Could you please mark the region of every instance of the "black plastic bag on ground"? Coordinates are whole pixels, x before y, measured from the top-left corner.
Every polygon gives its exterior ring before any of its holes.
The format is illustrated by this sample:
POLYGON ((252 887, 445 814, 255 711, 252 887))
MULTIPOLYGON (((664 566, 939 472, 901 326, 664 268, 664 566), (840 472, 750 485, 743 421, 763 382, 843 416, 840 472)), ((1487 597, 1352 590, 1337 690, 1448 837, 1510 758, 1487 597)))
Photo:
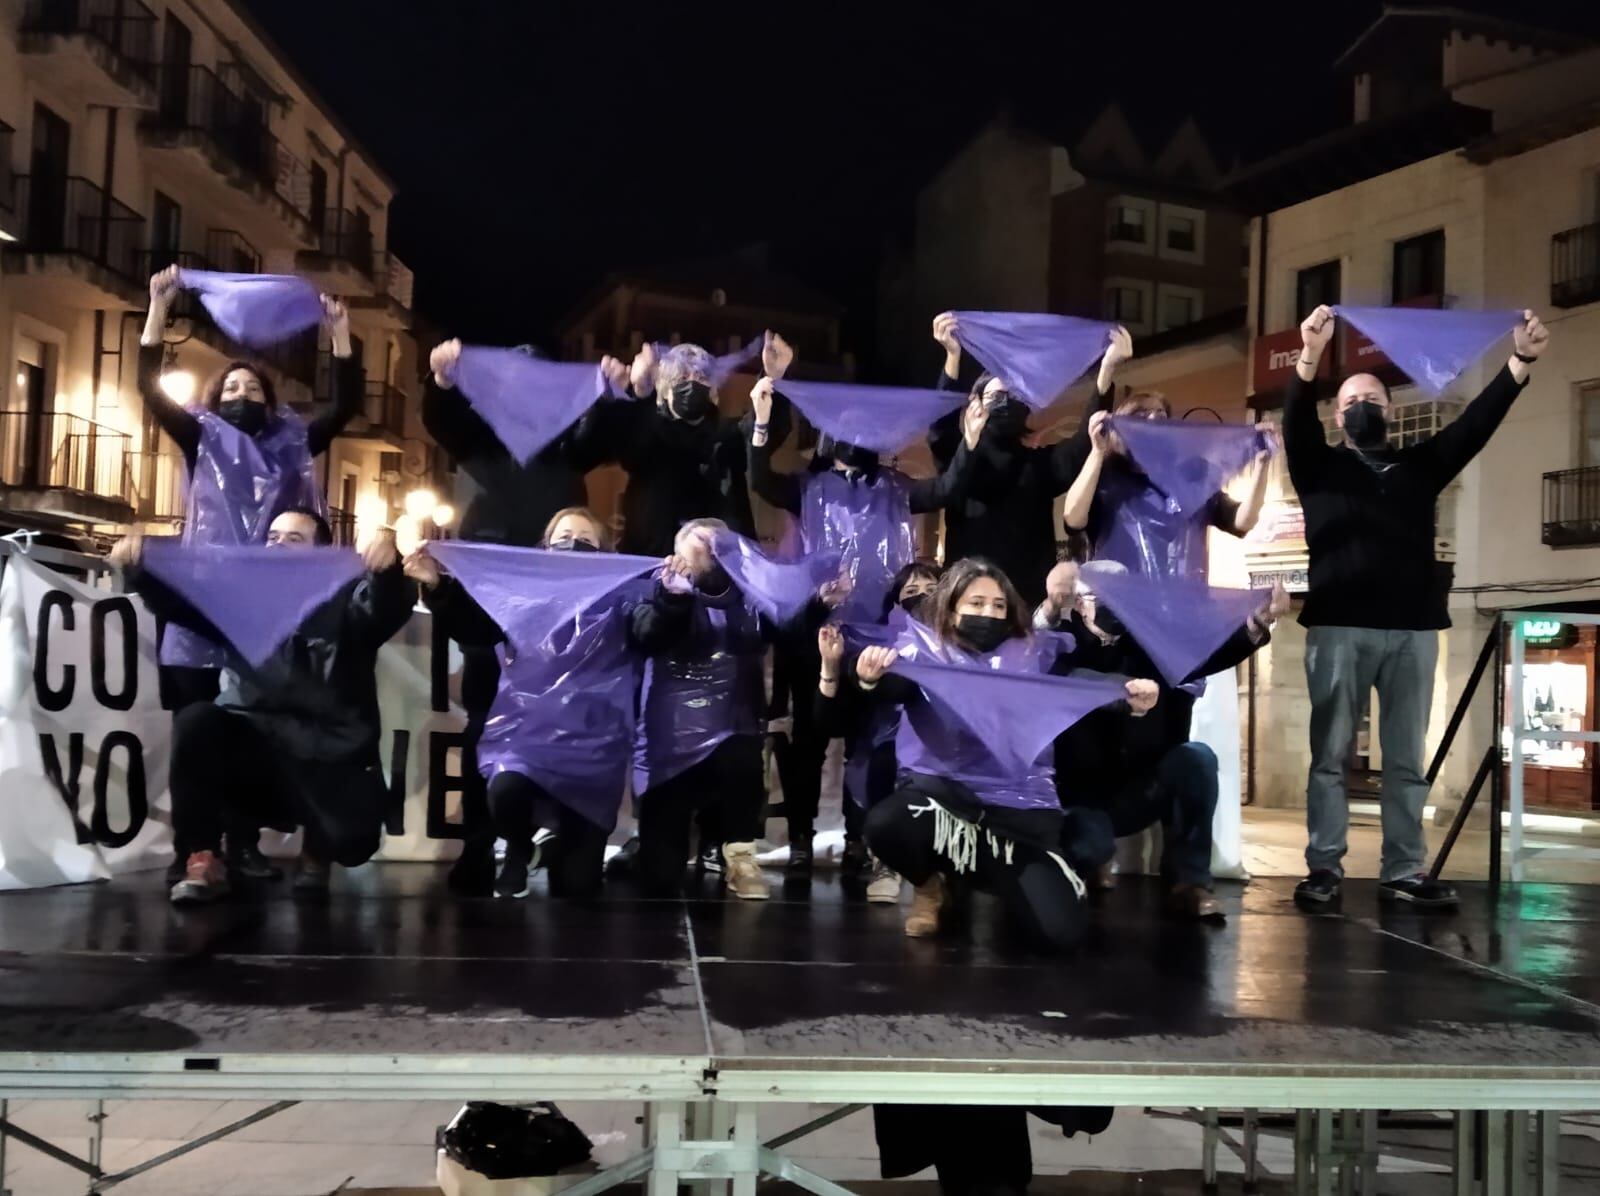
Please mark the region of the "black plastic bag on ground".
POLYGON ((488 1102, 469 1102, 438 1135, 438 1145, 457 1163, 492 1180, 550 1176, 591 1159, 592 1144, 584 1133, 552 1103, 540 1102, 525 1106, 511 1106, 488 1102))

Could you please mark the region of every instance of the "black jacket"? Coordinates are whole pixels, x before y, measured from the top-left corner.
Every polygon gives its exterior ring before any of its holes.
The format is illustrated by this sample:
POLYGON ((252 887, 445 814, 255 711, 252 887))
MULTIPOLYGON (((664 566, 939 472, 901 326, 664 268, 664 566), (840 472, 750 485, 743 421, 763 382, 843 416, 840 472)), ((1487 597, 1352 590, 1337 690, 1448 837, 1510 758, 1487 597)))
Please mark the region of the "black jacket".
MULTIPOLYGON (((392 568, 354 580, 311 614, 261 667, 252 667, 230 647, 217 703, 246 717, 290 760, 299 763, 377 764, 381 728, 375 674, 378 651, 408 620, 417 593, 398 562, 392 568)), ((138 592, 158 618, 182 625, 226 645, 227 639, 189 603, 150 574, 136 567, 126 572, 127 585, 138 592)))

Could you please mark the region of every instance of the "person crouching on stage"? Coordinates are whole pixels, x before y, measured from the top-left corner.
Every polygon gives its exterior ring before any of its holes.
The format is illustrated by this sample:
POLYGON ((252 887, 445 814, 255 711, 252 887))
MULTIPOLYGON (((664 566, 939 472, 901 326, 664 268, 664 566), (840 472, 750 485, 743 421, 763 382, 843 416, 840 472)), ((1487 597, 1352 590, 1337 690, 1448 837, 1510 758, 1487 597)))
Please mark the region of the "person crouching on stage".
MULTIPOLYGON (((495 834, 506 841, 506 854, 495 883, 497 897, 520 898, 528 895, 530 871, 543 864, 547 869, 551 897, 591 898, 600 892, 606 842, 623 795, 634 727, 633 710, 641 661, 629 645, 625 627, 646 582, 623 588, 548 641, 549 649, 518 656, 506 649, 504 633, 456 580, 444 574, 424 546, 405 559, 406 574, 421 584, 425 602, 452 639, 466 646, 499 648, 504 664, 476 757, 487 780, 487 800, 495 834), (536 830, 549 836, 535 843, 536 830)), ((558 510, 548 524, 539 547, 564 552, 610 551, 609 539, 598 518, 584 507, 558 510)))
MULTIPOLYGON (((1190 739, 1194 695, 1166 683, 1145 652, 1106 608, 1097 605, 1074 562, 1061 562, 1047 578, 1047 598, 1034 614, 1035 628, 1067 631, 1074 637, 1073 666, 1104 672, 1155 678, 1160 695, 1151 715, 1135 719, 1111 707, 1093 711, 1057 738, 1056 787, 1064 808, 1098 809, 1110 817, 1113 833, 1122 838, 1159 823, 1163 830, 1162 873, 1167 886, 1166 911, 1174 917, 1221 922, 1224 913, 1212 893, 1211 867, 1213 822, 1218 796, 1218 759, 1210 747, 1190 739)), ((1193 679, 1231 668, 1268 642, 1272 622, 1288 603, 1280 590, 1193 674, 1193 679)), ((1113 884, 1108 869, 1093 878, 1098 888, 1113 884)))
POLYGON ((649 598, 631 612, 631 632, 636 649, 651 658, 643 695, 634 784, 639 843, 636 869, 647 892, 677 894, 689 849, 690 822, 697 810, 717 809, 727 889, 741 899, 766 900, 770 888, 754 859, 766 800, 762 756, 763 664, 766 648, 777 632, 742 594, 711 554, 711 534, 727 529, 721 520, 696 518, 683 526, 649 598))
MULTIPOLYGON (((306 831, 295 891, 311 895, 327 893, 331 864, 355 868, 377 852, 389 796, 379 764, 380 719, 374 668, 379 650, 408 620, 415 595, 403 574, 392 530, 381 530, 362 554, 368 571, 321 604, 260 667, 251 667, 230 650, 216 702, 191 704, 177 716, 170 765, 175 839, 189 847, 185 875, 170 891, 174 905, 207 903, 228 895, 230 874, 219 853, 225 827, 244 825, 306 831)), ((186 601, 139 567, 143 540, 137 534, 120 541, 110 558, 157 616, 221 642, 224 638, 186 601)), ((272 520, 266 545, 285 551, 301 551, 333 542, 327 522, 311 509, 291 508, 272 520)))
MULTIPOLYGON (((947 902, 948 880, 960 870, 973 872, 976 886, 998 895, 1037 946, 1060 953, 1075 948, 1084 930, 1086 887, 1077 869, 1102 864, 1111 852, 1085 860, 1055 795, 1048 753, 1021 775, 1013 775, 972 735, 952 731, 914 683, 886 671, 899 655, 895 647, 863 648, 853 669, 860 689, 878 700, 905 707, 898 739, 899 789, 867 811, 864 835, 874 854, 916 886, 915 900, 904 930, 912 937, 936 934, 947 902), (960 866, 952 857, 951 846, 965 841, 974 845, 960 866)), ((1062 641, 1031 637, 1022 600, 1008 578, 990 562, 970 557, 951 566, 921 607, 935 646, 926 656, 931 661, 1027 674, 1058 670, 1062 641)), ((1129 681, 1124 703, 1142 714, 1153 705, 1157 688, 1149 681, 1129 681)))

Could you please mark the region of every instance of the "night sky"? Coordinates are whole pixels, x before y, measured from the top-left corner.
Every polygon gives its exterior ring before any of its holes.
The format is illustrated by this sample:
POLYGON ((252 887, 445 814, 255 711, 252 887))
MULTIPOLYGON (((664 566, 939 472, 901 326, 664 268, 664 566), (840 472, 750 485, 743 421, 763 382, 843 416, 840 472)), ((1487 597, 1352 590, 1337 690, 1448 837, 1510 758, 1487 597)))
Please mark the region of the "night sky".
MULTIPOLYGON (((418 308, 443 330, 490 342, 547 341, 557 320, 610 270, 645 267, 767 242, 779 266, 842 300, 847 309, 847 340, 868 339, 881 245, 905 222, 916 186, 1002 107, 1067 131, 1115 98, 1155 134, 1193 112, 1227 163, 1255 158, 1331 128, 1347 118, 1349 99, 1329 65, 1380 11, 1375 1, 1171 5, 987 0, 962 6, 866 0, 846 4, 569 2, 565 0, 242 0, 397 184, 390 243, 418 275, 418 308)), ((1596 32, 1600 3, 1524 3, 1456 5, 1596 32)))

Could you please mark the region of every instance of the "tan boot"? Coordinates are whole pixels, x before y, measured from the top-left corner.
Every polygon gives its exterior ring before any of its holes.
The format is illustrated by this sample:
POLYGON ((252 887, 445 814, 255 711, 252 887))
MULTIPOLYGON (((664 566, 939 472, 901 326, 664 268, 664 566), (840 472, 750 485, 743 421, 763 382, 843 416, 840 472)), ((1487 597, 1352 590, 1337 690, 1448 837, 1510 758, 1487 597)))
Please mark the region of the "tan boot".
POLYGON ((943 875, 936 873, 929 881, 914 888, 912 907, 905 920, 904 927, 905 934, 910 937, 930 937, 938 933, 942 913, 947 905, 948 889, 943 875))
POLYGON ((751 842, 723 844, 723 856, 726 864, 725 883, 728 890, 742 900, 767 900, 770 895, 770 888, 755 859, 755 844, 751 842))

